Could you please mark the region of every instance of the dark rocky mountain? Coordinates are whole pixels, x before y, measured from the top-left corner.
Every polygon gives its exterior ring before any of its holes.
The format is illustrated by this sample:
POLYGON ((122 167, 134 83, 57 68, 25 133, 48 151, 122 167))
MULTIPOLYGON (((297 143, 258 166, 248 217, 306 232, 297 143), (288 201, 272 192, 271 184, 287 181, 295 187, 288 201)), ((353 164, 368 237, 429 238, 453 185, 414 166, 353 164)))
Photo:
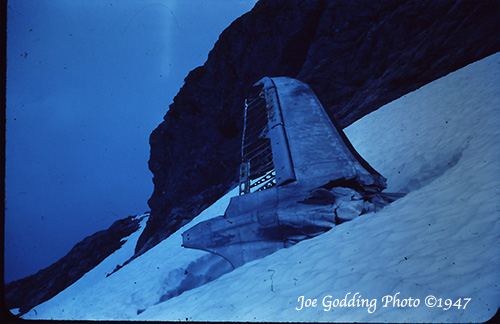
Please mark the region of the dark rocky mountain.
POLYGON ((136 257, 151 248, 191 219, 236 184, 238 178, 244 99, 253 83, 265 76, 289 76, 305 82, 311 86, 329 113, 343 127, 397 98, 457 69, 500 50, 499 1, 439 0, 385 0, 363 1, 341 0, 260 0, 251 11, 235 21, 220 36, 204 65, 190 72, 161 124, 153 132, 150 137, 151 151, 149 166, 154 176, 154 191, 149 201, 151 216, 136 248, 136 257))
POLYGON ((139 225, 141 218, 133 216, 116 221, 106 230, 100 231, 86 238, 74 246, 63 258, 35 274, 19 280, 9 283, 5 285, 5 299, 6 305, 9 309, 20 308, 20 313, 24 313, 28 311, 33 307, 51 298, 75 282, 114 252, 120 248, 125 241, 123 239, 139 229, 139 225))

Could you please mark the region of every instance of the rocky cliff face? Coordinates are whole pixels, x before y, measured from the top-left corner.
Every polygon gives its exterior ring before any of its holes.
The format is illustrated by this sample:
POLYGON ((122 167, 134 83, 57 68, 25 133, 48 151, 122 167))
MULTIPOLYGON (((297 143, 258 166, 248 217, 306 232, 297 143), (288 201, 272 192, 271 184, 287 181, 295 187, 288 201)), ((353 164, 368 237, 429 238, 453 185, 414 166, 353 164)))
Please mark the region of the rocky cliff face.
POLYGON ((189 74, 164 119, 150 136, 151 152, 149 166, 154 176, 154 191, 149 201, 151 216, 136 248, 136 256, 155 245, 212 203, 237 182, 243 115, 244 99, 252 84, 265 76, 289 76, 305 82, 311 86, 329 113, 344 127, 381 106, 439 77, 500 50, 499 1, 421 0, 398 1, 298 0, 260 0, 251 11, 237 20, 221 34, 206 63, 189 74))
POLYGON ((33 307, 51 298, 75 282, 85 274, 110 255, 121 247, 124 242, 123 239, 139 229, 139 225, 141 218, 133 216, 115 222, 106 230, 100 231, 92 235, 87 237, 72 248, 68 254, 55 263, 31 276, 10 283, 5 285, 5 301, 8 309, 19 308, 21 314, 27 312, 33 307))

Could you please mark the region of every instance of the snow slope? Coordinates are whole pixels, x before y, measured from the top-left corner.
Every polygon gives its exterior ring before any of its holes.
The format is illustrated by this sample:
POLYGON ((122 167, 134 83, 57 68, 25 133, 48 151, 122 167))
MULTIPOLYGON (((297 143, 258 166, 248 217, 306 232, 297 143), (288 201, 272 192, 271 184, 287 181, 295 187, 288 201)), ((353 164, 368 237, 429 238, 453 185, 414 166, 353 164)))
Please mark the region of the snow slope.
POLYGON ((179 231, 109 277, 93 274, 101 264, 63 292, 25 314, 22 318, 87 319, 262 321, 465 322, 484 321, 492 317, 500 305, 500 239, 500 52, 433 82, 386 105, 348 127, 345 132, 358 152, 378 171, 388 179, 388 191, 407 191, 407 195, 375 214, 367 214, 338 226, 324 234, 245 265, 212 281, 209 275, 221 275, 220 261, 206 252, 181 248, 181 233, 200 221, 223 214, 231 196, 238 193, 233 190, 179 231), (310 301, 301 309, 301 296, 310 301))

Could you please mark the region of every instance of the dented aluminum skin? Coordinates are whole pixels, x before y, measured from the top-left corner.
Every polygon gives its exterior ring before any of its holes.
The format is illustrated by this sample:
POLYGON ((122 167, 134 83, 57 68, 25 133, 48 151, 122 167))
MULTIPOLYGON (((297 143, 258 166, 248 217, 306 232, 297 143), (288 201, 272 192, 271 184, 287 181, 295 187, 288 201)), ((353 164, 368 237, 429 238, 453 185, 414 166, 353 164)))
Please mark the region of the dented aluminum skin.
POLYGON ((258 81, 254 87, 262 87, 261 94, 265 97, 268 121, 266 137, 270 137, 277 185, 268 189, 232 198, 224 215, 200 223, 183 233, 183 247, 208 251, 222 256, 235 268, 253 260, 264 257, 280 249, 288 247, 300 241, 323 233, 341 222, 353 219, 361 214, 376 211, 399 196, 381 193, 386 187, 386 179, 373 169, 354 149, 341 129, 332 122, 319 101, 309 86, 297 80, 287 77, 267 78, 258 81))

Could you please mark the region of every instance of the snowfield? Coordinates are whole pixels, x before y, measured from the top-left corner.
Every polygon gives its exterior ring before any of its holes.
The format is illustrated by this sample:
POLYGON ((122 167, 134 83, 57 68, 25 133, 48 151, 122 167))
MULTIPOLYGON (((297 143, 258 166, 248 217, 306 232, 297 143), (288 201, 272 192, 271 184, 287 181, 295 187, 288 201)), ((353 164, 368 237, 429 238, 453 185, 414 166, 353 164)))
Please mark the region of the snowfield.
POLYGON ((133 248, 142 229, 130 236, 125 245, 74 284, 50 300, 36 307, 22 317, 26 319, 56 319, 198 321, 255 321, 400 322, 478 322, 490 319, 500 306, 500 57, 498 53, 437 80, 382 107, 345 129, 346 135, 363 158, 388 179, 388 192, 405 192, 409 193, 377 213, 364 215, 336 227, 324 234, 245 265, 224 275, 221 259, 206 252, 181 248, 181 233, 201 221, 223 214, 231 196, 237 195, 237 189, 233 190, 169 238, 108 277, 106 275, 133 254, 133 248))

